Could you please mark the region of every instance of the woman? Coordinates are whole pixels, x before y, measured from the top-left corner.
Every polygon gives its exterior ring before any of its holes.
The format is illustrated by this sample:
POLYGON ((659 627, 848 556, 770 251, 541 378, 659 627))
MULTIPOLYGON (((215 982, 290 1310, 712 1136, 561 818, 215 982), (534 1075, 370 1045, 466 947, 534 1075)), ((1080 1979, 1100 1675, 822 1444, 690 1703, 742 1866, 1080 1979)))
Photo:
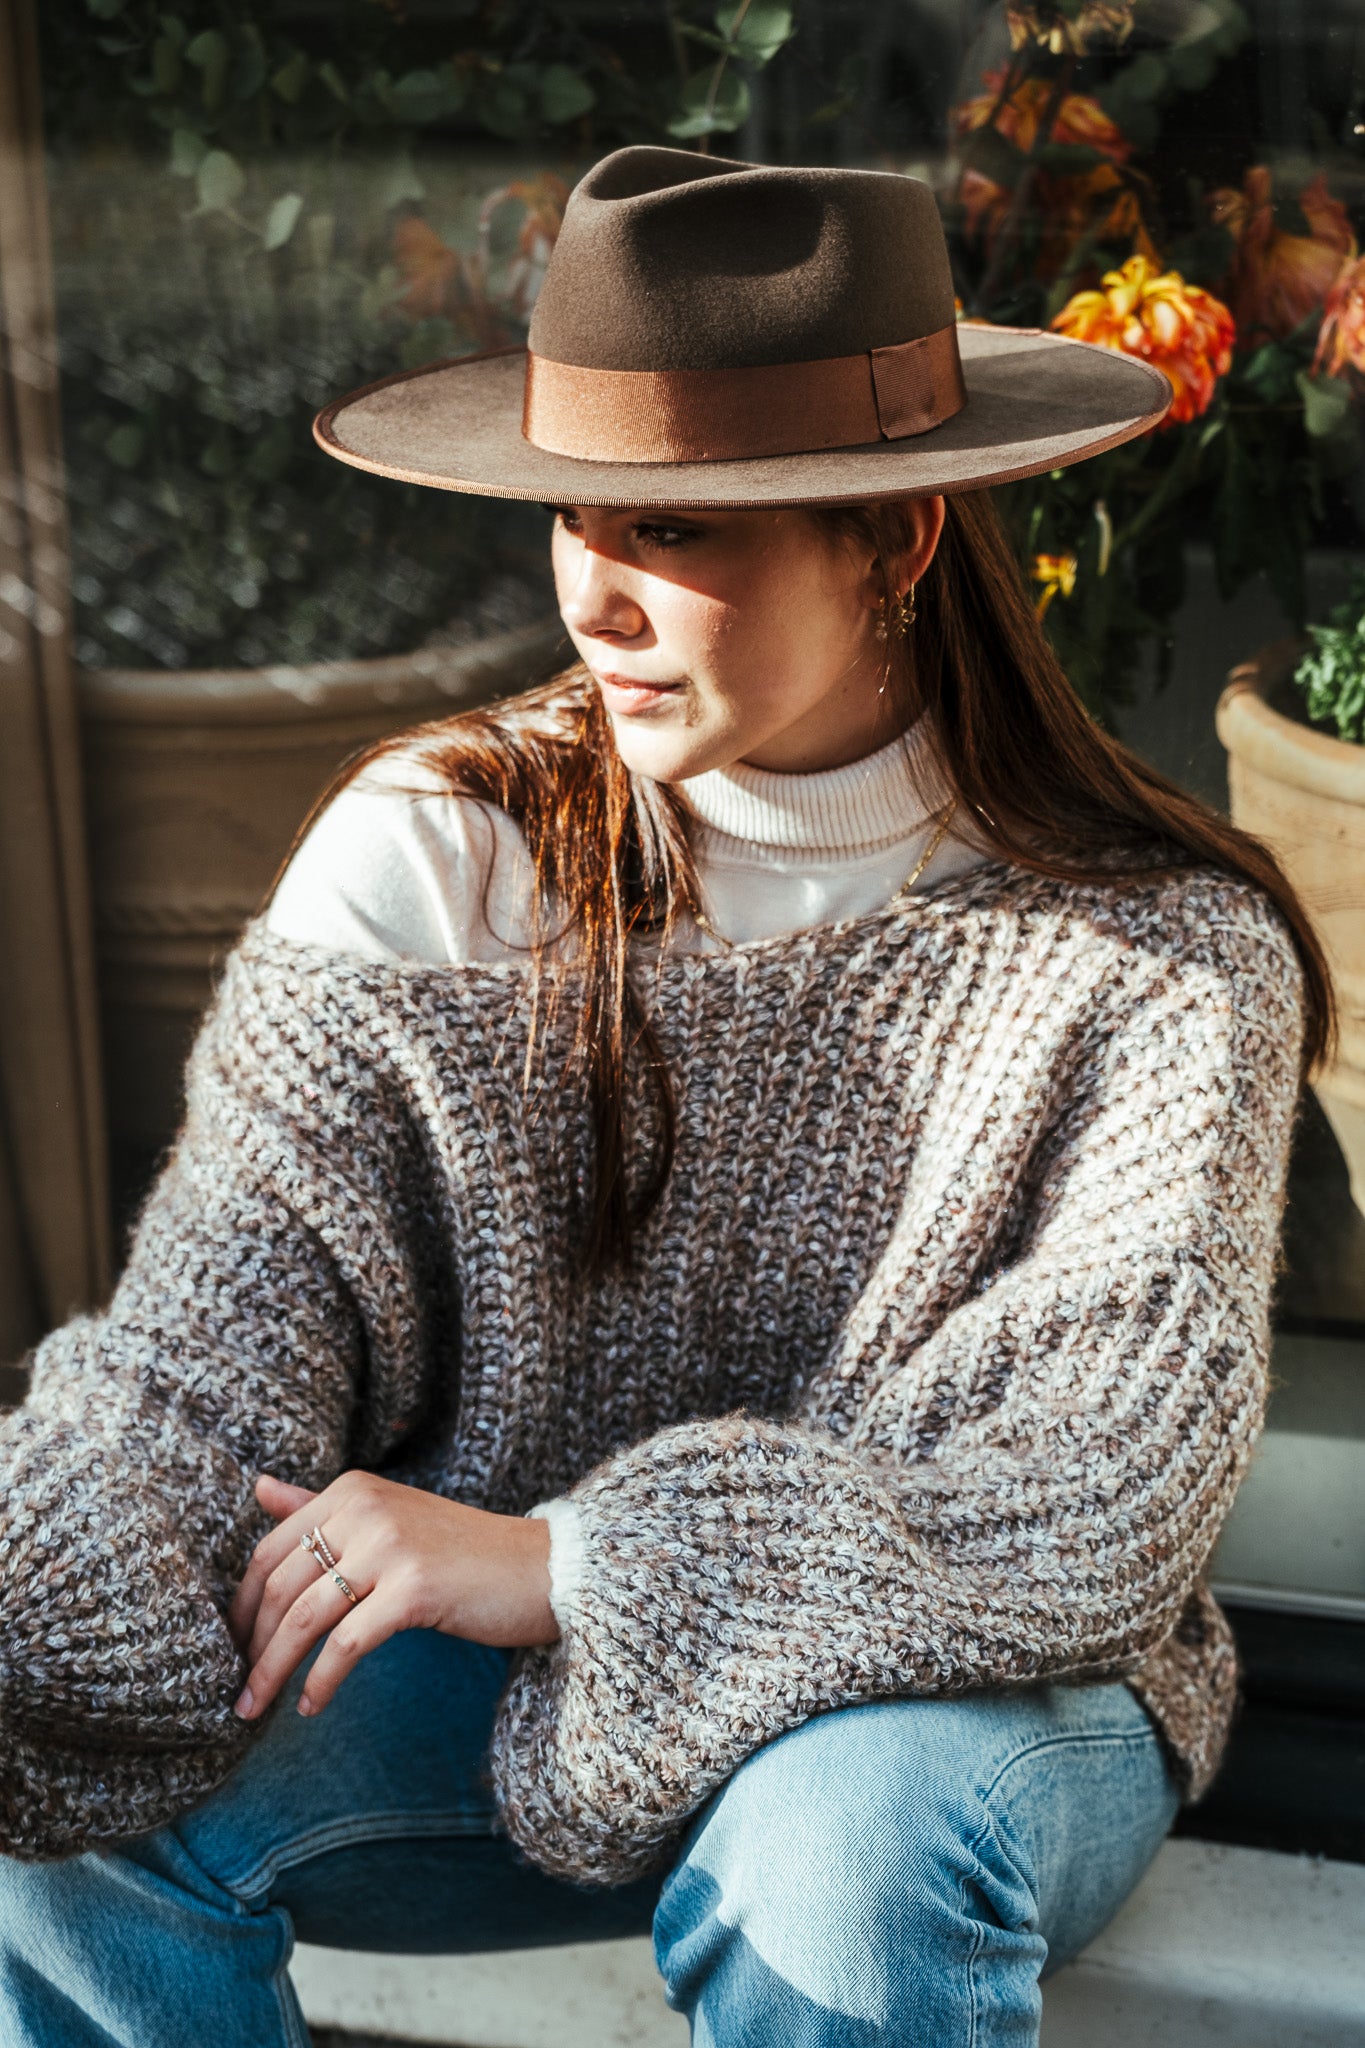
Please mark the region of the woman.
POLYGON ((393 475, 553 500, 556 591, 582 664, 545 692, 383 749, 322 813, 231 963, 191 1065, 187 1117, 111 1308, 40 1347, 28 1406, 6 1422, 0 2012, 6 2042, 265 2045, 306 2039, 285 1971, 293 1929, 311 1941, 406 1950, 515 1946, 653 1927, 667 1993, 709 2044, 1036 2041, 1040 1978, 1107 1920, 1219 1761, 1236 1683, 1229 1633, 1200 1576, 1262 1418, 1270 1292, 1296 1088, 1330 1027, 1321 956, 1269 857, 1097 732, 1058 674, 979 483, 1080 458, 1158 420, 1168 393, 1144 365, 1049 337, 954 329, 951 281, 932 199, 911 180, 628 149, 599 164, 575 192, 532 326, 531 349, 395 378, 328 408, 317 431, 330 452, 393 475))

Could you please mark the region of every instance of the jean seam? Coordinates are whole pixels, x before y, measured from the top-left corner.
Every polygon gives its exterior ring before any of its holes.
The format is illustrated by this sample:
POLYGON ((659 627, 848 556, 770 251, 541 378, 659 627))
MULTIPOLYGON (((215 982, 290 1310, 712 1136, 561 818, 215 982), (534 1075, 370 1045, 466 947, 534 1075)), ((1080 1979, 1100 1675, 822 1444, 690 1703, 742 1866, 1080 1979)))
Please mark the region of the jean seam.
MULTIPOLYGON (((968 2016, 969 2027, 968 2048, 977 2048, 979 2036, 979 2010, 977 1996, 977 1965, 983 1945, 983 1930, 979 1918, 972 1914, 972 1946, 967 1962, 968 2016)), ((959 1914, 962 1919, 968 1918, 968 1891, 972 1870, 979 1872, 981 1867, 980 1847, 991 1827, 988 1814, 967 1847, 972 1869, 964 1869, 959 1884, 959 1914)))
POLYGON ((1007 1774, 1022 1762, 1053 1750, 1074 1747, 1160 1747, 1155 1731, 1149 1726, 1132 1732, 1114 1731, 1075 1731, 1039 1739, 1018 1749, 1002 1762, 987 1785, 979 1790, 978 1795, 986 1802, 996 1791, 1007 1774))
POLYGON ((968 1998, 968 2048, 976 2048, 979 2041, 978 1965, 985 1937, 978 1917, 969 1913, 968 1892, 973 1873, 982 1876, 981 1849, 987 1837, 995 1830, 987 1802, 1011 1769, 1031 1757, 1066 1747, 1133 1746, 1157 1742, 1151 1726, 1133 1731, 1076 1731, 1043 1738, 1024 1745, 1002 1762, 978 1796, 987 1810, 980 1826, 966 1846, 971 1868, 964 1870, 959 1883, 959 1917, 972 1919, 972 1948, 967 1960, 966 1974, 968 1998))
POLYGON ((301 2033, 297 2020, 299 2012, 297 1994, 293 1989, 288 1967, 295 1947, 293 1920, 286 1908, 270 1909, 280 1925, 283 1936, 281 1953, 271 1976, 281 2023, 281 2034, 287 2048, 311 2048, 311 2038, 305 2021, 301 2033))
POLYGON ((423 1840, 450 1834, 463 1838, 493 1837, 494 1830, 481 1810, 456 1809, 449 1812, 419 1817, 403 1811, 349 1817, 319 1826, 276 1849, 235 1879, 220 1877, 214 1879, 234 1900, 244 1905, 264 1894, 282 1872, 312 1857, 367 1841, 388 1841, 405 1837, 423 1840))

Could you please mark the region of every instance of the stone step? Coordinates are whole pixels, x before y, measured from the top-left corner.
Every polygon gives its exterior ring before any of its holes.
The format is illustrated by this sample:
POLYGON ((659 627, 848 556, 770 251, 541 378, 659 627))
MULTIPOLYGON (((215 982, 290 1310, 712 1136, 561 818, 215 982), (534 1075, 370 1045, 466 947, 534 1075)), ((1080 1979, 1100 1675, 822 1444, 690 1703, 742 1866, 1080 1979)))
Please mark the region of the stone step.
MULTIPOLYGON (((1104 1934, 1046 1986, 1042 2048, 1294 2048, 1365 2048, 1365 1866, 1179 1840, 1168 1842, 1134 1895, 1104 1934)), ((486 1955, 419 1958, 297 1948, 293 1975, 312 2025, 450 2048, 687 2048, 688 2025, 665 2007, 647 1939, 486 1955)))

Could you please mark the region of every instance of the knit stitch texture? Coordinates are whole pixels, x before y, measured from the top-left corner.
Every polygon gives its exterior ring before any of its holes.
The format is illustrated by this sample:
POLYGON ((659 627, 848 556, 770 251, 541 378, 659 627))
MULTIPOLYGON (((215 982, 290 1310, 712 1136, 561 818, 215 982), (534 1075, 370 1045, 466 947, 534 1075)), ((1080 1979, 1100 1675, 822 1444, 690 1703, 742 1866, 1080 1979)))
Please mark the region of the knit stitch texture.
POLYGON ((619 1882, 667 1858, 685 1821, 755 1747, 815 1713, 882 1696, 1123 1675, 1149 1706, 1191 1796, 1215 1770, 1236 1689, 1230 1635, 1199 1578, 1262 1421, 1273 1278, 1301 1032, 1301 977, 1283 922, 1254 888, 1204 870, 1107 884, 1060 884, 996 864, 845 925, 645 965, 679 1099, 677 1163, 630 1272, 585 1280, 574 1252, 591 1139, 553 1027, 540 1086, 524 1090, 528 984, 524 967, 368 962, 250 929, 231 961, 190 1065, 187 1116, 109 1310, 61 1329, 38 1349, 28 1404, 0 1422, 0 1848, 26 1857, 62 1855, 166 1822, 227 1776, 253 1735, 231 1712, 244 1672, 223 1617, 254 1544, 269 1526, 251 1491, 260 1468, 317 1489, 356 1464, 501 1512, 567 1494, 580 1516, 582 1551, 570 1623, 555 1646, 521 1654, 499 1716, 492 1761, 509 1832, 544 1869, 586 1882, 619 1882))

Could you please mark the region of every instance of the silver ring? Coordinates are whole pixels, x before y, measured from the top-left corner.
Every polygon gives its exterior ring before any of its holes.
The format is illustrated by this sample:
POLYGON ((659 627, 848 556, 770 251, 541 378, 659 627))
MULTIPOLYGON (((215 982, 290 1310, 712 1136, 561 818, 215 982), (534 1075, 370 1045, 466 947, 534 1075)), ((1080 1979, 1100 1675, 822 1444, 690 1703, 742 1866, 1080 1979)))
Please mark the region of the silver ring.
POLYGON ((322 1570, 335 1570, 337 1561, 319 1527, 315 1525, 311 1532, 300 1537, 300 1545, 311 1554, 322 1570))

